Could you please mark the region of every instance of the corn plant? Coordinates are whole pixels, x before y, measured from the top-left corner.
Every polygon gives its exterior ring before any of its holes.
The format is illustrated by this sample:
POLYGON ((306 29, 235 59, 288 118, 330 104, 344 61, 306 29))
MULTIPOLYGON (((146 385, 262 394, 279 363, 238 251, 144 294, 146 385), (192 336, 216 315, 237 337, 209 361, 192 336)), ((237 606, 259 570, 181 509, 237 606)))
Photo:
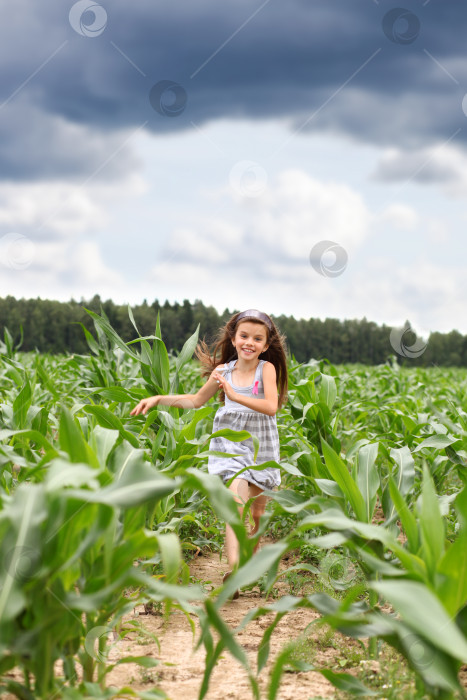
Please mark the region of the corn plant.
MULTIPOLYGON (((465 696, 457 674, 466 660, 467 442, 467 382, 465 372, 402 368, 393 364, 376 368, 334 367, 323 360, 300 364, 290 361, 290 402, 278 416, 281 450, 282 490, 270 493, 270 506, 255 537, 249 537, 229 490, 206 471, 216 398, 200 410, 157 407, 145 416, 130 417, 130 408, 146 395, 158 393, 195 393, 202 380, 196 363, 190 360, 199 335, 197 330, 175 356, 164 345, 159 317, 152 336, 141 337, 129 308, 136 339, 126 343, 119 337, 104 314, 91 313, 95 335, 84 329, 90 354, 59 357, 20 352, 6 331, 0 347, 0 690, 21 697, 133 697, 138 694, 131 688, 112 690, 105 686, 112 667, 107 648, 126 629, 124 621, 137 603, 157 601, 168 615, 173 608, 200 619, 201 634, 197 640, 208 652, 199 697, 207 695, 212 669, 226 650, 246 667, 253 697, 260 698, 259 674, 265 672, 277 623, 298 607, 314 608, 330 626, 364 642, 368 656, 376 656, 383 639, 405 656, 429 697, 465 696), (184 556, 197 547, 221 548, 217 522, 229 521, 240 542, 240 566, 222 587, 208 594, 192 583, 184 556), (299 571, 324 589, 311 594, 286 596, 251 609, 235 631, 223 619, 222 607, 236 589, 260 583, 268 595, 280 578, 299 571), (273 619, 265 629, 253 669, 236 634, 257 618, 273 613, 273 619), (319 554, 314 561, 296 561, 284 571, 279 568, 282 556, 311 549, 319 554), (253 554, 257 540, 281 521, 278 539, 253 554), (8 673, 17 668, 16 681, 8 673)), ((370 696, 375 693, 351 675, 295 659, 293 640, 272 662, 267 693, 269 700, 278 696, 283 669, 318 670, 339 689, 352 694, 370 696)), ((240 441, 249 435, 227 431, 226 438, 240 441)), ((164 697, 160 689, 140 693, 141 697, 164 697)), ((135 661, 148 668, 155 661, 142 657, 135 661)))

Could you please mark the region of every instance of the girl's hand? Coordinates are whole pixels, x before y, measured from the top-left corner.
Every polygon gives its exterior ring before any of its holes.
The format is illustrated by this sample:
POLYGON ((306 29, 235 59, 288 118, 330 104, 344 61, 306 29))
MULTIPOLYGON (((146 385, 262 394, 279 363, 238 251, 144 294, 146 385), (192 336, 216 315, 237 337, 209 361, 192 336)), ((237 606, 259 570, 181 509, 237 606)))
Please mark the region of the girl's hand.
POLYGON ((145 399, 142 399, 136 407, 131 411, 130 415, 138 415, 142 413, 144 416, 148 410, 158 405, 160 396, 153 396, 145 399))
POLYGON ((216 371, 214 371, 212 375, 213 377, 218 383, 223 390, 225 395, 231 400, 234 400, 235 392, 232 387, 227 381, 224 376, 216 371))

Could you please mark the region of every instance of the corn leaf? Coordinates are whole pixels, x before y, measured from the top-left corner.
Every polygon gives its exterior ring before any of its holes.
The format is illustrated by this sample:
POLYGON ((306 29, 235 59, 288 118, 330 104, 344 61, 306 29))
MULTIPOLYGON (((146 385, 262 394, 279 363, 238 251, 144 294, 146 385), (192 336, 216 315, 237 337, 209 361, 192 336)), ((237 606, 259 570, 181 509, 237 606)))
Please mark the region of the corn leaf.
POLYGON ((321 442, 327 468, 349 502, 358 520, 365 521, 366 509, 365 502, 359 489, 349 472, 346 465, 342 460, 327 443, 323 438, 321 442))

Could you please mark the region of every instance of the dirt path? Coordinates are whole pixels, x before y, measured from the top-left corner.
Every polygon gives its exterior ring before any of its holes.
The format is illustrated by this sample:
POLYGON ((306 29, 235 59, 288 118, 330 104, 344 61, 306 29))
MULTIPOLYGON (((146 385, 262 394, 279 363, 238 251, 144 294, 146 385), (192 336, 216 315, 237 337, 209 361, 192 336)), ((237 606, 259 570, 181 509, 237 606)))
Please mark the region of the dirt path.
MULTIPOLYGON (((126 686, 141 690, 159 687, 173 700, 196 700, 202 682, 204 667, 204 648, 194 651, 193 635, 189 624, 184 615, 176 611, 165 624, 162 616, 139 616, 143 628, 158 637, 160 644, 160 652, 157 644, 133 633, 117 643, 110 653, 109 661, 125 655, 141 655, 150 656, 161 661, 160 665, 150 670, 140 669, 134 664, 116 667, 109 676, 109 684, 119 687, 126 686)), ((226 650, 212 673, 206 700, 248 700, 253 697, 247 675, 242 667, 226 650)), ((278 700, 296 700, 333 697, 334 692, 333 686, 317 672, 300 672, 296 673, 283 673, 278 700)), ((317 616, 314 611, 301 609, 289 614, 281 620, 272 637, 270 659, 259 679, 262 698, 266 697, 270 669, 274 659, 285 644, 298 637, 317 616)), ((195 579, 211 583, 214 588, 220 586, 227 566, 216 554, 199 556, 190 565, 191 574, 195 579)), ((234 630, 250 608, 259 606, 261 599, 259 588, 241 593, 237 600, 227 602, 222 609, 223 619, 234 630)), ((263 617, 250 623, 237 637, 248 657, 251 667, 255 670, 258 647, 265 629, 268 625, 267 618, 263 617)), ((199 626, 195 618, 196 640, 199 635, 199 626)), ((289 592, 283 587, 282 595, 289 592)))

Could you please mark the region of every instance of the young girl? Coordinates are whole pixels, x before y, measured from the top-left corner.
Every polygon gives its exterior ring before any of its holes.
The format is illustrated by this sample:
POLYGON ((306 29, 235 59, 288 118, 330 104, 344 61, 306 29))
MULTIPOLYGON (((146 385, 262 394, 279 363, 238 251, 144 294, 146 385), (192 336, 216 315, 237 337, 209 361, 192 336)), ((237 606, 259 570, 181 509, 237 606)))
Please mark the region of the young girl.
MULTIPOLYGON (((131 415, 145 414, 149 409, 157 405, 176 406, 182 408, 200 408, 222 388, 221 398, 225 399, 225 405, 219 408, 214 419, 213 431, 229 428, 236 431, 245 430, 259 439, 260 445, 256 461, 258 465, 267 461, 279 461, 279 444, 276 420, 276 412, 286 400, 287 386, 287 365, 284 339, 269 316, 253 308, 234 315, 220 331, 212 356, 204 342, 199 344, 196 354, 204 367, 204 375, 210 377, 196 394, 172 395, 159 395, 144 399, 131 411, 131 415)), ((263 489, 271 489, 280 484, 280 473, 278 468, 268 467, 262 470, 252 470, 248 469, 230 483, 229 488, 234 494, 242 517, 243 506, 250 498, 254 498, 251 509, 254 525, 251 535, 257 532, 261 515, 265 512, 266 498, 263 494, 263 489)), ((231 480, 239 471, 254 464, 254 447, 251 439, 241 442, 233 442, 221 437, 212 438, 210 450, 233 454, 235 457, 209 456, 208 472, 221 476, 224 482, 231 480)), ((233 529, 226 523, 226 553, 230 571, 225 574, 224 582, 238 564, 239 546, 233 529)))

